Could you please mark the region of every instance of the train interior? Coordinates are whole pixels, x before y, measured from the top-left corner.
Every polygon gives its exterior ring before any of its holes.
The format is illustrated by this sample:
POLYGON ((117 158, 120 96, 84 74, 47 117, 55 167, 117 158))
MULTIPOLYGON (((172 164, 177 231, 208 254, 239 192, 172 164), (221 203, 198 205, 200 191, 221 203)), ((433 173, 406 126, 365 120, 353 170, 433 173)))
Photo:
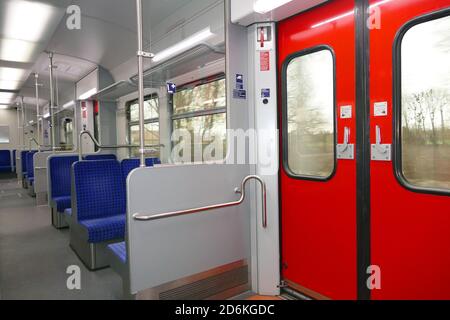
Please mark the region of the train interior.
POLYGON ((345 300, 450 299, 450 0, 49 0, 0 0, 0 299, 11 300, 265 300, 345 300))

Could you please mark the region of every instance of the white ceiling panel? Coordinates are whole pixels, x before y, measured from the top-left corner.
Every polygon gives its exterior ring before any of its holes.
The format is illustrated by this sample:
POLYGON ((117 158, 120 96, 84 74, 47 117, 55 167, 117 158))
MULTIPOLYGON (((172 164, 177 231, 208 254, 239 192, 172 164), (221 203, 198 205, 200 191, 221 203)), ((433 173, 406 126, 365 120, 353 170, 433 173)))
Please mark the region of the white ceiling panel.
POLYGON ((231 18, 232 22, 246 26, 259 22, 272 21, 280 21, 296 14, 304 11, 328 1, 329 0, 293 0, 284 2, 282 5, 266 12, 260 14, 254 11, 266 7, 270 7, 272 3, 270 0, 249 0, 245 1, 239 0, 231 0, 231 18))
MULTIPOLYGON (((43 92, 48 89, 48 58, 44 51, 55 52, 54 64, 58 67, 55 72, 58 77, 60 91, 71 90, 76 82, 99 65, 111 71, 136 56, 136 9, 134 0, 0 0, 0 67, 25 69, 26 73, 18 79, 3 79, 0 72, 0 90, 12 90, 24 86, 20 94, 26 96, 33 95, 34 77, 33 72, 39 72, 43 92), (80 6, 82 16, 81 30, 69 30, 66 25, 66 8, 72 4, 80 6), (46 21, 37 26, 39 18, 46 21), (14 50, 18 54, 11 54, 14 50)), ((164 34, 193 19, 204 10, 221 0, 143 0, 144 10, 144 34, 145 42, 160 40, 164 34), (150 37, 150 29, 155 36, 150 37)))

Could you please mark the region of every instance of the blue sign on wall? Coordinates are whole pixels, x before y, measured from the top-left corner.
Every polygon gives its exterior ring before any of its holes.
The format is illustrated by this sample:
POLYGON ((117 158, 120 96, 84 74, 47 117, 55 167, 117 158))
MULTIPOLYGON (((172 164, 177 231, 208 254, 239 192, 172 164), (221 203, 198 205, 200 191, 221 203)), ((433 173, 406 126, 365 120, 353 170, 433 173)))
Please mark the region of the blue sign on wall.
POLYGON ((269 98, 271 97, 271 93, 269 88, 265 88, 261 90, 261 98, 269 98))
POLYGON ((246 91, 244 88, 244 76, 241 74, 236 74, 236 79, 235 88, 233 91, 233 98, 236 99, 245 99, 247 98, 246 91))
POLYGON ((175 94, 176 92, 176 85, 173 83, 169 83, 168 81, 167 86, 167 90, 168 94, 175 94))

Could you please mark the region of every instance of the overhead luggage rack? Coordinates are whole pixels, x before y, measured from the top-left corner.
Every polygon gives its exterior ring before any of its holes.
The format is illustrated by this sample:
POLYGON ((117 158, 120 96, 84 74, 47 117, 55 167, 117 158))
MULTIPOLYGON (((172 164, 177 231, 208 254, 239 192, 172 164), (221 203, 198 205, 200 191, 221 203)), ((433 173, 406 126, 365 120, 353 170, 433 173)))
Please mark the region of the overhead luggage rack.
POLYGON ((137 91, 137 86, 129 80, 122 80, 115 83, 101 90, 91 97, 91 99, 100 101, 113 102, 117 101, 120 98, 127 95, 137 91))
MULTIPOLYGON (((202 43, 172 58, 150 68, 144 71, 144 86, 147 87, 164 86, 167 80, 177 77, 177 76, 191 72, 211 62, 219 60, 225 56, 225 48, 224 43, 214 46, 206 43, 202 43)), ((129 81, 137 85, 138 81, 138 75, 134 75, 129 81)))
MULTIPOLYGON (((151 88, 161 87, 166 85, 166 81, 179 75, 191 72, 196 69, 209 63, 221 59, 225 54, 225 49, 223 43, 217 46, 213 46, 206 43, 202 43, 166 61, 152 67, 144 72, 144 87, 151 88)), ((138 89, 138 76, 136 75, 127 80, 121 80, 101 90, 90 98, 94 100, 109 102, 114 102, 121 98, 137 91, 138 89)))

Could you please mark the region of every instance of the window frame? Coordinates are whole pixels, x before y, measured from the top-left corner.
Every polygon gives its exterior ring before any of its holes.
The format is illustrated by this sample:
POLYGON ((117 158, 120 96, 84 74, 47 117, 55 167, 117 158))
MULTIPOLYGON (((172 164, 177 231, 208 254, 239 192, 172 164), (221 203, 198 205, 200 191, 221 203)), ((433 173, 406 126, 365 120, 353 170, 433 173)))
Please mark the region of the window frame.
POLYGON ((283 63, 282 68, 282 117, 282 149, 283 147, 282 155, 283 157, 282 162, 285 173, 292 179, 310 181, 323 182, 327 182, 333 179, 336 174, 338 165, 337 156, 337 95, 336 88, 337 90, 336 75, 336 57, 333 48, 327 45, 320 45, 312 47, 294 53, 288 56, 283 63), (334 152, 333 161, 333 171, 326 177, 307 175, 300 175, 293 172, 289 166, 289 144, 288 121, 288 103, 287 80, 287 73, 289 65, 294 59, 316 53, 322 51, 328 51, 331 53, 333 66, 333 154, 334 152))
MULTIPOLYGON (((170 125, 171 135, 173 134, 174 128, 174 121, 178 120, 187 119, 205 116, 211 116, 219 114, 225 114, 225 124, 227 130, 228 128, 228 119, 227 115, 228 111, 228 102, 226 101, 225 107, 218 108, 205 110, 199 110, 195 111, 176 114, 174 112, 175 108, 174 103, 174 94, 171 94, 169 99, 170 103, 170 125)), ((224 73, 221 73, 208 77, 184 84, 177 88, 177 92, 185 90, 192 90, 199 86, 211 83, 216 81, 225 80, 225 86, 227 86, 226 81, 226 77, 224 73)), ((172 148, 174 147, 174 143, 172 140, 172 148)), ((226 95, 225 93, 225 98, 227 98, 226 95)))
MULTIPOLYGON (((131 143, 131 127, 135 126, 139 126, 139 121, 131 121, 131 106, 135 104, 139 103, 139 99, 132 99, 134 100, 127 101, 126 104, 126 114, 127 126, 128 140, 130 145, 131 143)), ((155 93, 144 96, 144 101, 155 99, 158 101, 158 112, 159 116, 157 118, 153 118, 144 120, 144 126, 147 124, 160 123, 160 110, 159 97, 157 93, 155 93)), ((161 126, 159 126, 159 133, 161 137, 161 126)), ((129 151, 130 157, 132 153, 132 148, 129 151)))
MULTIPOLYGON (((204 110, 200 110, 188 112, 177 114, 174 113, 175 108, 174 103, 174 96, 176 93, 170 95, 171 115, 171 122, 182 119, 193 118, 203 116, 214 115, 216 114, 227 113, 227 106, 219 108, 204 110)), ((216 75, 185 84, 182 85, 177 89, 177 93, 186 90, 194 90, 196 87, 208 84, 214 82, 222 80, 226 81, 225 74, 221 73, 216 75)))
POLYGON ((393 123, 393 161, 394 175, 401 186, 408 190, 416 193, 446 196, 450 196, 450 190, 428 187, 417 186, 409 182, 403 173, 402 152, 402 126, 403 122, 402 117, 402 44, 405 34, 415 26, 449 16, 450 16, 450 8, 445 9, 429 13, 415 18, 409 21, 401 27, 395 36, 393 50, 393 115, 392 119, 393 123))

